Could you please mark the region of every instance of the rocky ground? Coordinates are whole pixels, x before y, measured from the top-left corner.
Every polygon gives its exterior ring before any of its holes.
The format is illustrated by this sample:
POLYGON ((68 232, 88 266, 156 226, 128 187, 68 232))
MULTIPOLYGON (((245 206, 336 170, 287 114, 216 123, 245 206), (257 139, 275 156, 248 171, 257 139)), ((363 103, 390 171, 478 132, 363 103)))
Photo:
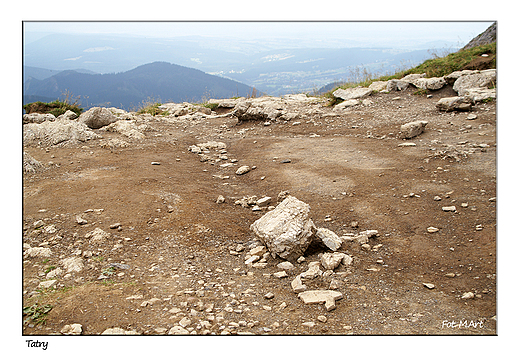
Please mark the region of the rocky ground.
POLYGON ((38 324, 34 312, 23 326, 23 335, 75 334, 92 335, 103 333, 153 335, 175 334, 336 335, 424 335, 495 335, 496 327, 496 101, 476 104, 470 112, 441 112, 434 105, 440 98, 456 95, 449 86, 426 95, 414 95, 415 88, 399 92, 372 94, 364 104, 338 111, 328 106, 324 99, 287 101, 285 109, 292 114, 265 123, 256 121, 240 122, 224 108, 208 116, 138 116, 135 135, 115 130, 93 129, 100 137, 70 145, 26 145, 23 150, 43 165, 23 176, 23 307, 51 306, 44 323, 38 324), (310 216, 317 227, 327 228, 341 236, 376 229, 378 233, 364 245, 346 240, 338 250, 353 257, 351 264, 341 264, 333 270, 321 268, 321 275, 303 280, 308 290, 320 289, 340 292, 341 297, 330 310, 323 304, 305 304, 290 283, 329 250, 316 244, 289 267, 277 265, 285 260, 262 254, 264 264, 246 263, 252 249, 260 245, 249 226, 275 205, 282 190, 310 205, 310 216), (424 133, 407 141, 398 137, 401 124, 416 120, 428 121, 424 133), (189 147, 213 141, 226 145, 206 146, 199 154, 189 147), (264 207, 255 207, 254 203, 266 195, 273 200, 264 207), (237 168, 246 165, 252 170, 237 176, 237 168))

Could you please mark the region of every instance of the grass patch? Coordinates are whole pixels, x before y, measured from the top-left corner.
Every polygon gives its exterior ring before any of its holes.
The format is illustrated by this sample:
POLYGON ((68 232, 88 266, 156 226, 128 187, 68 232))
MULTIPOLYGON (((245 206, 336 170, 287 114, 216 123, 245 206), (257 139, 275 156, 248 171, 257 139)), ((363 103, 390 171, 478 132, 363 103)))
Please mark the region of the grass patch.
POLYGON ((45 324, 47 315, 53 308, 50 304, 46 304, 42 306, 38 306, 37 302, 34 304, 23 308, 23 315, 24 319, 23 324, 33 323, 37 325, 41 324, 45 324))

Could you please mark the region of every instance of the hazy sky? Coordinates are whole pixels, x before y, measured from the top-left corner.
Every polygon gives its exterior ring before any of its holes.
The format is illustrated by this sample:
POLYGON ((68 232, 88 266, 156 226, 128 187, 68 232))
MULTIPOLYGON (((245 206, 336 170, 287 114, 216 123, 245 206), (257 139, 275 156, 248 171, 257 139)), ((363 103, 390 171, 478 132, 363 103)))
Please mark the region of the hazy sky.
POLYGON ((152 37, 170 37, 196 35, 212 37, 232 37, 243 40, 250 39, 275 38, 296 38, 315 39, 332 38, 352 40, 380 41, 389 40, 435 41, 433 40, 459 42, 463 45, 487 28, 492 22, 344 22, 245 22, 214 22, 24 22, 24 32, 59 33, 110 33, 125 34, 152 37))

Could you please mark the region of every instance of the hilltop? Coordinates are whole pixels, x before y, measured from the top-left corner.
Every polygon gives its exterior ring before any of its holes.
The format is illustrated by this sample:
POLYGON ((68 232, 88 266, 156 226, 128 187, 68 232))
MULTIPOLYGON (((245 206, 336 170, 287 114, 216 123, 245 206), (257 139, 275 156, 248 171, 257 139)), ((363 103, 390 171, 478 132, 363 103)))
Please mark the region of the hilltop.
MULTIPOLYGON (((80 72, 73 70, 62 71, 44 79, 29 78, 24 84, 24 97, 29 100, 33 97, 38 96, 56 99, 62 97, 64 93, 68 92, 80 98, 80 105, 87 109, 96 106, 113 106, 128 110, 141 106, 143 102, 152 101, 201 102, 210 98, 224 98, 236 96, 247 96, 254 92, 254 88, 232 80, 207 74, 202 71, 165 62, 155 62, 140 66, 125 72, 110 74, 95 74, 80 72)), ((30 102, 24 100, 24 104, 30 102)))

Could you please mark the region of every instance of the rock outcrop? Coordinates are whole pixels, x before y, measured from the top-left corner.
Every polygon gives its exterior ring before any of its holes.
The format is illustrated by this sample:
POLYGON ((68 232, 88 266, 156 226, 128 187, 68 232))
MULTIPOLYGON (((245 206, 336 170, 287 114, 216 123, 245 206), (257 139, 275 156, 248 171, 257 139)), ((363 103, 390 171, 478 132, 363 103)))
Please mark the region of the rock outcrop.
POLYGON ((117 121, 117 118, 109 109, 100 107, 94 107, 85 112, 81 114, 79 118, 79 122, 83 123, 92 129, 98 129, 104 126, 106 126, 117 121))

